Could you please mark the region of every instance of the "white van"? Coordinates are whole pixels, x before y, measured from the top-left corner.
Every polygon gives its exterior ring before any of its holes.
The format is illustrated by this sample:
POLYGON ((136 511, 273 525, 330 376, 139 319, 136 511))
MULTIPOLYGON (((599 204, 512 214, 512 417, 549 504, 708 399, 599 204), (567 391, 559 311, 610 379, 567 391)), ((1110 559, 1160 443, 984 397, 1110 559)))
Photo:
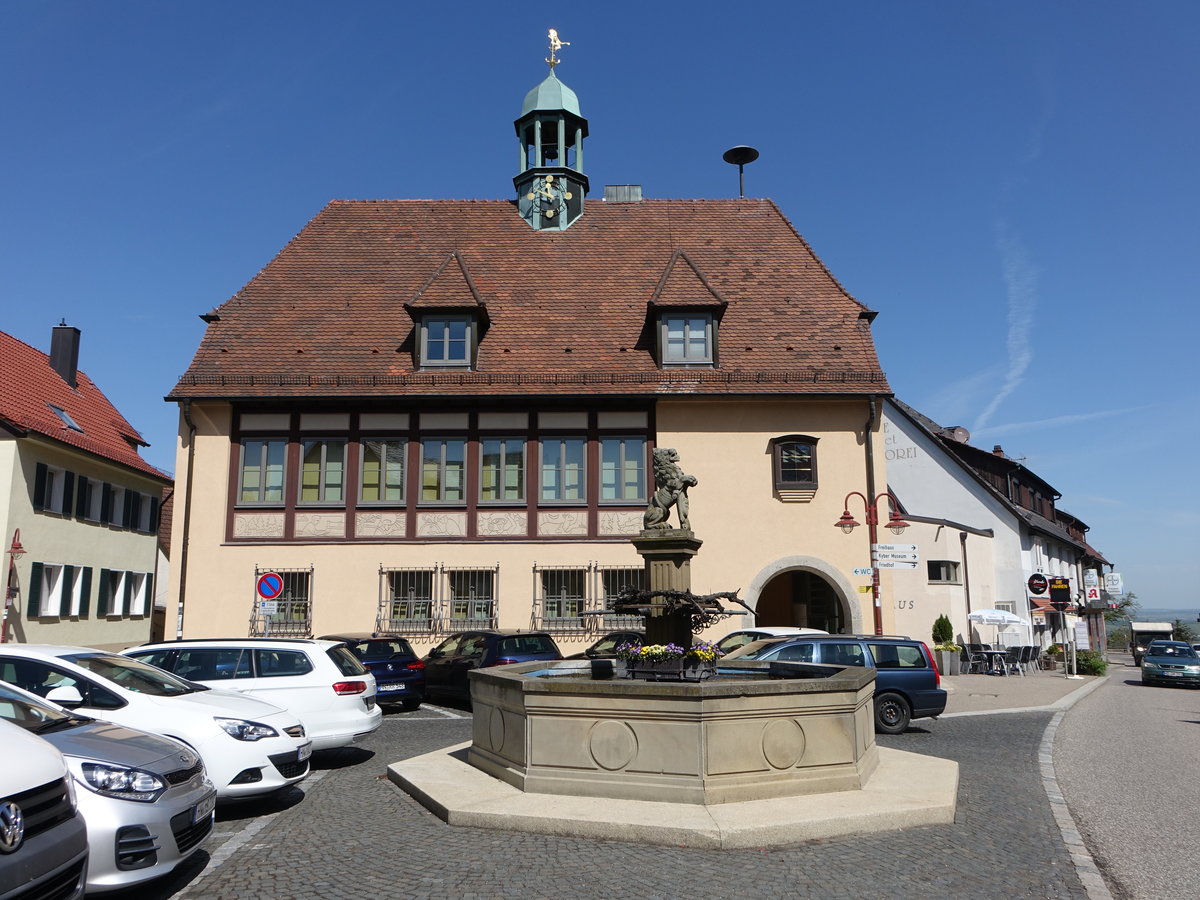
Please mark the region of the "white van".
POLYGON ((85 889, 88 852, 86 824, 77 811, 72 781, 64 758, 54 747, 18 726, 0 719, 0 755, 5 761, 0 767, 0 900, 13 897, 48 896, 70 900, 81 897, 85 889))

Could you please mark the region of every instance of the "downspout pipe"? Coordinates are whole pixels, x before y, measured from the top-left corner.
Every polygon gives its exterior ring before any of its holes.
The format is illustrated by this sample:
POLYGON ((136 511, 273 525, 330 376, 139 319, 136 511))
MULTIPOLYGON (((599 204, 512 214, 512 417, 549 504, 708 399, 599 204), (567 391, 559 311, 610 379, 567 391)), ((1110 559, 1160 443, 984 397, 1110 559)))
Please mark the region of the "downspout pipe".
POLYGON ((176 639, 183 638, 183 623, 187 583, 188 563, 188 555, 193 487, 196 427, 191 415, 191 401, 186 399, 181 402, 181 414, 187 426, 188 444, 188 454, 186 470, 186 488, 184 497, 183 528, 181 537, 179 583, 176 628, 176 639))
POLYGON ((878 396, 873 394, 868 397, 869 407, 869 414, 865 427, 864 440, 866 468, 868 533, 871 545, 873 620, 875 634, 883 634, 879 572, 874 560, 874 547, 878 539, 876 516, 872 514, 871 506, 877 497, 874 469, 873 431, 878 421, 878 396))

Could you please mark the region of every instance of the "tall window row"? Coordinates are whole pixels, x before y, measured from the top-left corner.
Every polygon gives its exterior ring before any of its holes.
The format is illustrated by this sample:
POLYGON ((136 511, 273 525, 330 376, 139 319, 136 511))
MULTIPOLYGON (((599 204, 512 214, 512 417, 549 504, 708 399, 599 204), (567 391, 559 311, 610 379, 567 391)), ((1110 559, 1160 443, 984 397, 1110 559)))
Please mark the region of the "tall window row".
POLYGON ((647 500, 648 435, 638 434, 588 436, 580 434, 531 435, 515 433, 490 435, 363 436, 354 441, 347 437, 247 437, 241 440, 237 504, 243 506, 283 505, 288 499, 289 478, 296 480, 296 504, 318 506, 367 506, 495 504, 584 504, 592 502, 639 505, 647 500), (289 447, 297 444, 296 470, 289 475, 289 447))
POLYGON ((153 573, 105 569, 44 562, 32 562, 26 612, 29 618, 90 618, 94 585, 95 613, 98 618, 124 618, 150 616, 153 600, 153 573))
POLYGON ((159 513, 159 498, 117 485, 89 478, 62 468, 39 463, 35 467, 32 501, 35 511, 52 513, 88 522, 150 534, 157 532, 159 513))

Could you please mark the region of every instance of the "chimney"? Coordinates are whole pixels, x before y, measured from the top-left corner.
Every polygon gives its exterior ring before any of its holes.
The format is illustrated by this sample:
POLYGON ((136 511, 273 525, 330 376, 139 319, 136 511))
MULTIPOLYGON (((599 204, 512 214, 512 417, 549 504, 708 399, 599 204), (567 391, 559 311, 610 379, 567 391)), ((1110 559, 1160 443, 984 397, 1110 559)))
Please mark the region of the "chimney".
POLYGON ((80 337, 79 329, 69 326, 62 320, 58 326, 53 327, 50 356, 50 365, 72 388, 76 388, 80 337))
POLYGON ((993 454, 997 456, 1002 458, 1006 458, 1002 446, 997 444, 993 448, 993 454))

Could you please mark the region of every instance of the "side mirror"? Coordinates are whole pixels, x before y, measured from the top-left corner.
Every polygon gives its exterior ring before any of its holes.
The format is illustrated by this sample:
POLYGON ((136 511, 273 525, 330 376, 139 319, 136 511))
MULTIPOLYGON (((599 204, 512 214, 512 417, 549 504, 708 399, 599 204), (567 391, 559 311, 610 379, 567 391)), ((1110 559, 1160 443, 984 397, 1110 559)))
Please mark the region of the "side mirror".
POLYGON ((436 648, 429 651, 428 658, 432 659, 436 659, 440 658, 444 655, 442 651, 436 648))
POLYGON ((77 688, 73 686, 61 686, 51 689, 46 695, 46 699, 66 708, 74 708, 83 704, 83 697, 77 688))

